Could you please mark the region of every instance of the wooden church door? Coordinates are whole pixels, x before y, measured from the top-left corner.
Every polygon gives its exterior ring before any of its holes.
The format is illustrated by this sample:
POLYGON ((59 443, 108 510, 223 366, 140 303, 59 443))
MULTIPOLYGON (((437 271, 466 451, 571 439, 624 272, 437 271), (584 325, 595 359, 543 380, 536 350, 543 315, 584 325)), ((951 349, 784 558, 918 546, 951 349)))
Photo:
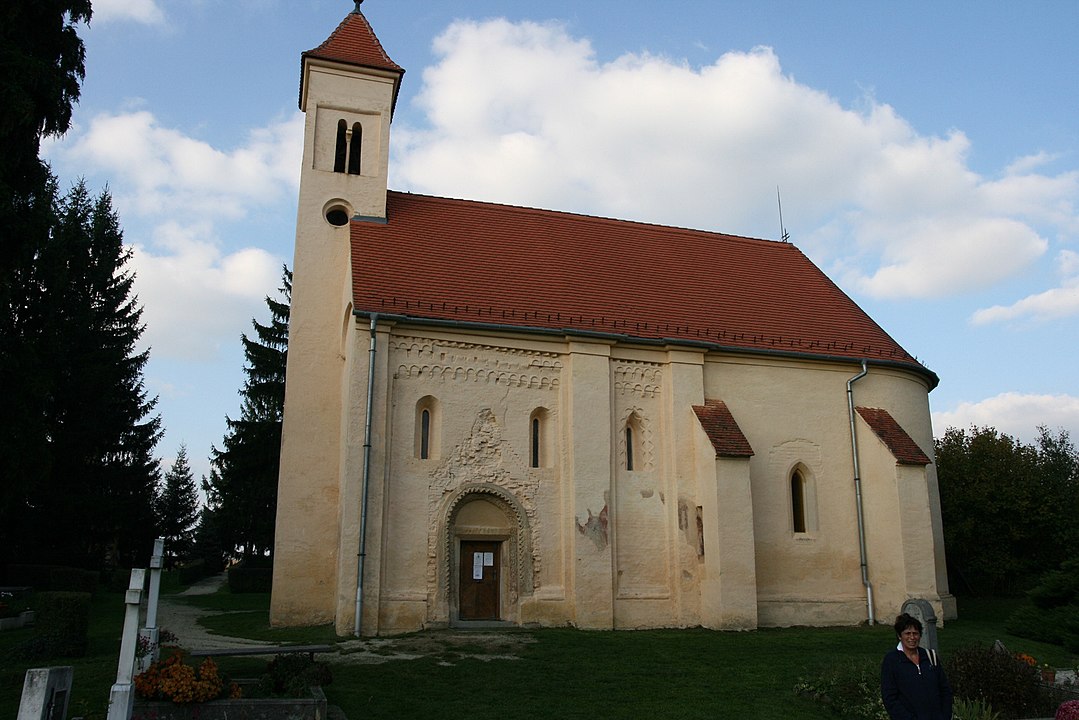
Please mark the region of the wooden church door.
POLYGON ((500 542, 462 540, 460 549, 459 604, 459 620, 500 620, 499 605, 500 566, 499 568, 500 542))

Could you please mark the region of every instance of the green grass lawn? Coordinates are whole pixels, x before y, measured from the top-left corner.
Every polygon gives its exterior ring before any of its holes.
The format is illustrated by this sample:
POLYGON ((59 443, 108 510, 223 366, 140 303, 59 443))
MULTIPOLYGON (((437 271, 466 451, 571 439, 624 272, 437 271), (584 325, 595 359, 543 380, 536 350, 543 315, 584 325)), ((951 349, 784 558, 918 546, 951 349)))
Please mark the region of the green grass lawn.
MULTIPOLYGON (((334 683, 324 689, 331 703, 340 706, 351 720, 389 718, 673 718, 764 718, 817 719, 829 717, 825 710, 792 691, 798 679, 837 665, 877 661, 895 643, 890 626, 840 628, 797 628, 718 633, 699 629, 607 632, 564 629, 512 630, 533 640, 515 646, 516 659, 478 659, 466 656, 476 649, 447 644, 443 650, 417 660, 393 660, 380 664, 334 664, 334 683)), ((31 666, 69 664, 75 667, 72 713, 101 720, 115 674, 123 616, 123 595, 105 592, 94 597, 89 655, 80 659, 46 659, 31 666)), ((227 592, 183 599, 201 607, 227 613, 208 616, 205 624, 216 633, 282 643, 324 643, 336 641, 332 627, 269 629, 267 594, 232 595, 227 592)), ((1004 631, 1003 622, 1015 603, 1010 600, 960 599, 960 619, 939 630, 943 654, 967 644, 1001 640, 1013 651, 1023 651, 1059 667, 1071 667, 1079 661, 1058 647, 1014 637, 1004 631)), ((12 657, 11 649, 31 635, 29 629, 0 633, 0 718, 16 716, 26 663, 12 657)), ((234 677, 258 676, 265 661, 252 658, 221 659, 222 670, 234 677)))

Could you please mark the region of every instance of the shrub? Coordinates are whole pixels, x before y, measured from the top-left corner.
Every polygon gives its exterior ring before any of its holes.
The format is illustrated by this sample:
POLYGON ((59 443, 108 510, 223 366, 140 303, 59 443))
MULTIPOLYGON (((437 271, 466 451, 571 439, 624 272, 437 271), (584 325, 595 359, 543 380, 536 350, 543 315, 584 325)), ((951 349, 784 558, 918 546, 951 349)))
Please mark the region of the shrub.
POLYGON ((953 716, 954 720, 999 720, 1000 714, 994 711, 990 705, 982 699, 976 700, 971 700, 955 699, 953 706, 953 716))
POLYGON ((181 585, 190 585, 212 574, 203 559, 198 559, 185 564, 180 567, 178 571, 178 578, 181 585))
POLYGON ((1079 652, 1079 558, 1064 561, 1059 569, 1047 573, 1028 594, 1029 602, 1018 609, 1006 620, 1006 629, 1012 634, 1064 646, 1069 652, 1079 652))
POLYGON ((18 654, 25 659, 36 659, 48 657, 82 657, 87 653, 90 610, 90 594, 74 592, 42 592, 35 595, 36 614, 34 637, 18 649, 18 654))
POLYGON ((307 693, 308 687, 329 685, 332 681, 332 671, 327 663, 314 661, 310 655, 301 653, 276 655, 267 665, 267 671, 260 679, 258 688, 261 694, 268 696, 299 697, 307 693))
POLYGON ((270 592, 272 584, 272 568, 260 568, 237 565, 228 570, 228 580, 230 592, 235 593, 253 593, 270 592))
POLYGON ((22 564, 8 566, 8 582, 13 585, 29 586, 37 590, 51 591, 96 592, 98 585, 98 571, 52 565, 22 564))
POLYGON ((984 646, 969 646, 954 652, 945 665, 948 678, 957 698, 967 701, 982 702, 992 707, 1004 719, 1048 716, 1055 706, 1048 690, 1041 685, 1039 672, 1036 667, 1006 652, 984 646))
POLYGON ((809 697, 828 708, 832 712, 840 717, 852 720, 888 720, 888 715, 882 702, 880 690, 880 669, 877 663, 851 664, 833 668, 813 677, 800 679, 795 688, 796 693, 809 697))
POLYGON ((89 570, 66 567, 54 567, 50 575, 50 589, 60 591, 82 592, 92 594, 97 591, 99 584, 99 572, 95 570, 89 570))

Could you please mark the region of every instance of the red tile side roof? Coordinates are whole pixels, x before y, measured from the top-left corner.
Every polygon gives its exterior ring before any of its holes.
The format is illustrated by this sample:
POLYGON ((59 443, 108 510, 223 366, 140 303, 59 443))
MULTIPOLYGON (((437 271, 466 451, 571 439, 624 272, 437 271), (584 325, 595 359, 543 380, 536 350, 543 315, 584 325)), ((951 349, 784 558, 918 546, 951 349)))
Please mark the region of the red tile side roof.
POLYGON ((932 461, 889 413, 884 409, 857 407, 857 411, 877 436, 885 445, 897 460, 897 464, 912 465, 929 465, 932 461))
POLYGON ((401 73, 405 71, 389 58, 364 15, 358 10, 347 15, 329 37, 319 46, 302 54, 303 59, 310 57, 401 73))
POLYGON ((859 359, 908 367, 936 384, 936 376, 916 361, 792 244, 559 212, 392 192, 387 195, 387 224, 351 222, 354 309, 361 314, 377 313, 432 320, 616 335, 628 340, 655 342, 673 340, 719 348, 743 349, 788 355, 859 359))
POLYGON ((719 400, 706 400, 703 406, 694 405, 693 409, 697 416, 703 429, 708 436, 715 450, 717 457, 752 457, 754 453, 748 441, 724 402, 719 400))

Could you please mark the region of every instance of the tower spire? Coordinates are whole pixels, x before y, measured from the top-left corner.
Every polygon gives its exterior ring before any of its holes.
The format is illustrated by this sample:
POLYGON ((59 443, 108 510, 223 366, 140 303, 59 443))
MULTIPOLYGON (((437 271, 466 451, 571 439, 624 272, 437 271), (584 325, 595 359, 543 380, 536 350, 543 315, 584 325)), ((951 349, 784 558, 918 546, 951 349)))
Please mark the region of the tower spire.
POLYGON ((357 14, 361 12, 360 6, 362 5, 363 1, 364 0, 355 0, 355 6, 353 12, 357 14))

